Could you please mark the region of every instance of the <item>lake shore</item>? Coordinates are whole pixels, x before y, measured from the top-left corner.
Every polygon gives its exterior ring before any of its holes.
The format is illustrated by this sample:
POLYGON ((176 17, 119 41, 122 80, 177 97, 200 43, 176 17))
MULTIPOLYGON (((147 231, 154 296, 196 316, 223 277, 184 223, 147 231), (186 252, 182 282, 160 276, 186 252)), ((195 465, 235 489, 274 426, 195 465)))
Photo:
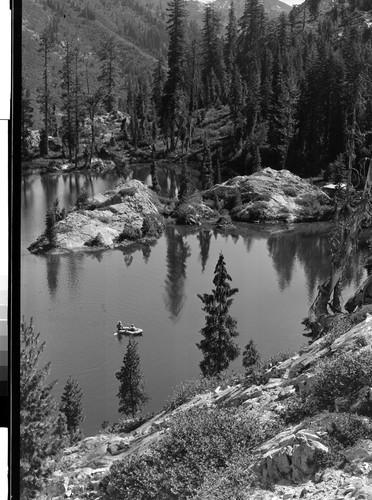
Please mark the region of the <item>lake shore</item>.
POLYGON ((148 243, 160 235, 164 217, 169 218, 178 224, 192 225, 215 224, 218 229, 233 229, 233 221, 244 222, 284 223, 286 224, 327 220, 331 218, 333 211, 331 199, 319 188, 287 171, 276 171, 266 169, 261 172, 247 176, 236 177, 201 193, 196 192, 180 203, 170 200, 165 203, 161 201, 155 192, 138 181, 122 182, 113 190, 86 199, 83 206, 75 209, 53 225, 53 243, 44 232, 29 248, 30 253, 64 253, 72 251, 82 251, 87 247, 100 250, 120 246, 128 246, 137 243, 148 243), (158 230, 151 234, 141 231, 146 216, 159 220, 158 230))

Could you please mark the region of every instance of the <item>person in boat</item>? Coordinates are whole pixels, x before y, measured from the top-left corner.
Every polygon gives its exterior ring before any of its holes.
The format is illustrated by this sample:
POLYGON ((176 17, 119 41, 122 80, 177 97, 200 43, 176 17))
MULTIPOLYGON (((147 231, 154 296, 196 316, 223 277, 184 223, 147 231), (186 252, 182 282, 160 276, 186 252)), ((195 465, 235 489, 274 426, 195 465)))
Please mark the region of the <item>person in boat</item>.
POLYGON ((123 329, 123 325, 121 321, 119 320, 117 324, 117 330, 121 330, 123 329))
POLYGON ((136 329, 133 323, 132 325, 131 323, 130 328, 131 331, 135 331, 136 329))

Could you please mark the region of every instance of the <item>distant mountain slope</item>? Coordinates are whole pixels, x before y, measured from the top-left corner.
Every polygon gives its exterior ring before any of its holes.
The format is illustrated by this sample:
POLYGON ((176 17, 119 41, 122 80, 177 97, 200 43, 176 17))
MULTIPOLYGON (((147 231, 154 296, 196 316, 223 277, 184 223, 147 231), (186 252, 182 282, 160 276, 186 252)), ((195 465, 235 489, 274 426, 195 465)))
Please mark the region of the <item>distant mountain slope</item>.
MULTIPOLYGON (((80 0, 67 0, 63 2, 56 0, 49 0, 45 2, 37 0, 23 0, 22 39, 22 71, 26 87, 30 89, 32 105, 35 110, 36 123, 38 123, 38 106, 36 102, 36 90, 41 85, 42 67, 42 58, 38 51, 40 36, 44 29, 48 27, 52 30, 56 39, 56 43, 51 56, 50 66, 52 75, 51 82, 55 87, 59 87, 60 79, 59 72, 61 65, 63 50, 63 44, 66 39, 71 39, 79 42, 81 52, 90 59, 90 71, 94 74, 98 74, 100 67, 98 56, 104 41, 110 36, 114 36, 118 46, 118 87, 125 87, 128 77, 143 75, 153 70, 157 59, 154 55, 137 45, 110 20, 114 15, 112 9, 102 10, 99 3, 96 11, 94 8, 95 2, 84 3, 80 0), (91 5, 87 12, 86 5, 91 5)), ((166 41, 164 41, 164 51, 166 47, 166 41)), ((141 24, 139 19, 137 25, 141 24)))

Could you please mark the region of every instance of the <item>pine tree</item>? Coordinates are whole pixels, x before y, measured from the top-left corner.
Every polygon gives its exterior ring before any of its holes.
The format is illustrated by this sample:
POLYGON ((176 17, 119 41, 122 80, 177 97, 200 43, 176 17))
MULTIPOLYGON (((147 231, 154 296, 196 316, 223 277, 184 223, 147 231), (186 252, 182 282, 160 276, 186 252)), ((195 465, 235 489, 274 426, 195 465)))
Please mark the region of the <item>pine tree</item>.
POLYGON ((154 159, 151 164, 151 169, 150 174, 151 172, 152 185, 152 189, 157 193, 161 192, 160 191, 160 186, 157 178, 156 171, 156 163, 154 159))
POLYGON ((259 0, 246 0, 243 14, 239 21, 239 26, 240 30, 238 40, 238 60, 241 71, 244 78, 248 78, 251 69, 250 64, 251 59, 257 57, 258 53, 258 49, 262 40, 264 39, 266 22, 264 10, 263 6, 259 0))
POLYGON ((100 73, 97 80, 101 82, 102 97, 102 101, 106 111, 109 113, 114 109, 115 103, 115 98, 114 91, 116 84, 116 66, 115 66, 117 55, 117 47, 114 36, 110 36, 105 42, 102 48, 100 57, 101 63, 100 73))
POLYGON ((161 113, 162 103, 162 97, 164 84, 166 76, 166 73, 163 67, 162 61, 159 59, 155 68, 152 75, 152 99, 156 115, 159 117, 161 113))
POLYGON ((62 110, 64 113, 62 120, 62 124, 63 130, 62 137, 68 148, 68 158, 69 162, 72 162, 72 151, 73 153, 75 135, 74 130, 74 113, 73 90, 74 75, 73 72, 73 49, 71 41, 67 40, 65 43, 62 68, 60 73, 61 75, 61 85, 62 91, 61 95, 62 101, 62 110))
POLYGON ((229 13, 229 19, 228 24, 226 28, 226 42, 224 48, 224 56, 226 71, 228 75, 232 75, 233 68, 236 62, 237 54, 238 32, 238 28, 237 21, 235 15, 234 5, 233 1, 231 1, 229 13))
POLYGON ((95 146, 96 136, 95 119, 97 114, 101 107, 103 98, 102 89, 98 87, 97 91, 89 92, 89 87, 87 94, 85 98, 85 106, 87 110, 90 121, 91 130, 90 131, 90 147, 89 156, 87 155, 86 161, 86 165, 90 167, 95 146))
POLYGON ((63 393, 61 397, 60 412, 64 414, 66 418, 66 425, 70 440, 70 443, 74 443, 82 438, 82 432, 80 426, 84 419, 82 399, 83 395, 82 390, 77 381, 70 376, 69 377, 64 387, 63 393))
POLYGON ((190 182, 187 164, 187 157, 185 156, 182 162, 180 181, 180 186, 178 194, 178 199, 180 203, 184 202, 187 198, 190 193, 189 194, 190 188, 190 182))
POLYGON ((143 405, 147 402, 149 398, 145 392, 144 389, 143 379, 140 367, 140 358, 138 350, 138 344, 131 336, 129 339, 126 353, 123 359, 123 364, 121 369, 116 374, 116 378, 119 380, 120 384, 118 396, 119 400, 119 413, 126 415, 130 415, 134 418, 136 414, 140 411, 143 405))
POLYGON ((37 491, 41 489, 44 480, 48 474, 46 459, 52 454, 55 441, 52 434, 57 422, 56 413, 57 405, 52 396, 52 392, 55 382, 45 384, 45 380, 49 374, 50 368, 50 362, 40 368, 39 364, 44 348, 45 342, 40 342, 40 333, 35 333, 32 318, 28 326, 23 319, 20 330, 21 351, 20 356, 20 480, 21 498, 34 498, 37 491))
POLYGON ((230 111, 230 115, 234 125, 234 137, 236 132, 236 131, 241 124, 243 117, 242 112, 244 99, 242 78, 238 66, 234 63, 232 70, 232 76, 230 90, 229 103, 230 111))
POLYGON ((221 97, 224 86, 224 74, 222 52, 222 46, 219 38, 221 27, 220 17, 211 5, 206 5, 204 13, 202 35, 202 78, 206 94, 205 103, 207 107, 216 104, 221 97))
POLYGON ((318 15, 319 11, 319 5, 321 0, 307 0, 307 3, 310 14, 312 15, 314 19, 316 19, 318 15))
POLYGON ((21 145, 21 153, 24 158, 27 156, 27 139, 30 134, 30 130, 33 125, 33 107, 31 106, 30 93, 29 89, 25 89, 24 80, 22 77, 21 84, 21 145))
POLYGON ((48 145, 48 140, 50 129, 50 124, 52 103, 52 99, 50 89, 50 55, 53 48, 54 44, 47 29, 42 32, 40 39, 38 51, 41 54, 43 67, 42 76, 42 86, 37 89, 38 94, 38 98, 37 100, 40 105, 40 110, 43 116, 43 122, 44 126, 43 131, 43 136, 41 142, 43 146, 41 154, 47 156, 49 152, 48 145))
POLYGON ((256 345, 253 340, 252 341, 251 339, 245 347, 243 354, 243 366, 246 370, 246 374, 250 374, 254 368, 255 367, 260 363, 261 359, 261 357, 256 345))
POLYGON ((206 140, 204 147, 204 150, 201 176, 202 180, 202 189, 205 190, 210 189, 213 185, 213 169, 211 153, 209 144, 206 140))
POLYGON ((202 328, 201 333, 204 338, 196 346, 202 351, 204 358, 200 363, 200 367, 204 376, 213 376, 217 375, 222 371, 228 368, 230 362, 238 357, 240 350, 238 346, 234 341, 233 338, 238 336, 236 319, 229 315, 229 309, 233 301, 233 296, 238 292, 238 288, 231 288, 229 282, 231 278, 227 271, 223 255, 221 252, 215 269, 213 282, 215 286, 211 294, 204 293, 203 295, 198 294, 198 296, 204 304, 203 311, 207 312, 206 321, 206 326, 202 328))
POLYGON ((185 64, 186 60, 186 23, 187 13, 185 0, 171 0, 168 4, 167 10, 168 14, 167 27, 169 38, 168 63, 168 73, 164 88, 162 103, 162 127, 164 135, 170 139, 170 148, 173 152, 176 147, 176 130, 179 124, 179 120, 184 118, 187 107, 185 90, 186 86, 185 64))
POLYGON ((48 208, 46 213, 45 220, 45 230, 44 234, 47 239, 50 246, 51 247, 55 247, 56 245, 56 231, 55 227, 56 219, 56 215, 55 208, 53 203, 51 203, 48 208))

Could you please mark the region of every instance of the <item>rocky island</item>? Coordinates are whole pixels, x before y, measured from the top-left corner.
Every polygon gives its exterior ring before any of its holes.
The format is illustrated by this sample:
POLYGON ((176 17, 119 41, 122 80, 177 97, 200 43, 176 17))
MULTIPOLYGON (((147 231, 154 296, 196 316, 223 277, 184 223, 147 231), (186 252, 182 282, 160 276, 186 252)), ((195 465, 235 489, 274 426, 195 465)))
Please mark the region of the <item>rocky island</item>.
POLYGON ((137 180, 122 181, 115 189, 86 198, 83 203, 78 202, 76 208, 62 218, 57 216, 53 226, 54 238, 53 245, 45 232, 29 248, 30 253, 63 253, 98 248, 110 248, 153 240, 160 236, 164 222, 163 214, 173 217, 174 221, 179 224, 199 225, 206 222, 221 223, 221 216, 228 216, 237 221, 249 222, 290 223, 328 220, 333 212, 332 201, 324 191, 286 170, 277 171, 268 168, 248 176, 237 176, 208 190, 194 193, 182 201, 171 200, 170 204, 171 208, 166 208, 154 191, 137 180), (143 229, 144 220, 148 227, 143 229))

